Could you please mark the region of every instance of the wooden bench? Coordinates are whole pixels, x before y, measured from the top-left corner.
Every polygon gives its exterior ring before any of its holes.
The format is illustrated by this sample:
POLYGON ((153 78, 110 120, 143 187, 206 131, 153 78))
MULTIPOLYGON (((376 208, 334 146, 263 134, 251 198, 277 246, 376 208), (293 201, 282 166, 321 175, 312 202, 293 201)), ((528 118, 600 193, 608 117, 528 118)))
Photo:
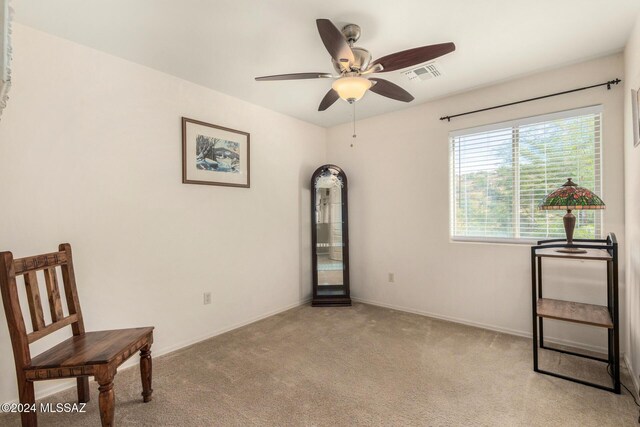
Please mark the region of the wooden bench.
MULTIPOLYGON (((152 393, 152 366, 150 349, 153 341, 153 327, 148 327, 91 332, 85 332, 76 286, 70 244, 60 244, 58 252, 28 257, 14 260, 11 252, 0 252, 0 288, 14 354, 20 404, 35 404, 34 381, 67 378, 77 378, 78 402, 85 403, 90 400, 88 377, 93 376, 99 385, 99 406, 102 426, 114 426, 114 401, 113 380, 119 366, 136 352, 140 351, 140 368, 144 402, 150 401, 152 393), (66 326, 71 326, 73 336, 31 359, 30 344, 66 326), (18 295, 17 277, 23 276, 32 327, 32 332, 28 333, 26 327, 18 295), (46 324, 37 277, 39 270, 44 273, 51 322, 46 324), (68 315, 64 313, 56 268, 61 270, 68 315)), ((22 412, 21 417, 23 427, 37 427, 37 412, 22 412)))

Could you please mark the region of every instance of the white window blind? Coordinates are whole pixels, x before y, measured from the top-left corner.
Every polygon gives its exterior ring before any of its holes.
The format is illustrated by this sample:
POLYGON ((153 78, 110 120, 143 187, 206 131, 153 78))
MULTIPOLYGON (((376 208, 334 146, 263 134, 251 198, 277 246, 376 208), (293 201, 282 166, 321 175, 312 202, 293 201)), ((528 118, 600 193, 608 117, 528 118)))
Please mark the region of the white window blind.
MULTIPOLYGON (((561 238, 565 236, 562 219, 565 211, 539 211, 538 206, 546 195, 563 184, 569 176, 577 183, 601 196, 601 105, 459 131, 450 133, 451 236, 455 240, 483 240, 490 241, 533 240, 544 238, 561 238)), ((574 238, 601 238, 601 210, 575 210, 577 221, 574 238)))

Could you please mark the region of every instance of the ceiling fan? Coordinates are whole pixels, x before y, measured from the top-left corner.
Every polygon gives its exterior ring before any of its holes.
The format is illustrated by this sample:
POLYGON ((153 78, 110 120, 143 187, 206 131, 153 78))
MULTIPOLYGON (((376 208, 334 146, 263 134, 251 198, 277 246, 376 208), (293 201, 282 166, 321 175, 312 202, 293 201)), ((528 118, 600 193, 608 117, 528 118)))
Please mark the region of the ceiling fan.
POLYGON ((328 19, 317 19, 316 23, 321 38, 332 59, 332 64, 339 75, 321 72, 298 73, 256 77, 256 81, 270 81, 327 78, 336 79, 318 107, 318 111, 324 111, 340 98, 352 103, 362 98, 367 90, 398 101, 409 102, 415 99, 411 94, 396 84, 381 78, 363 77, 373 74, 394 71, 432 60, 455 50, 454 42, 444 43, 419 47, 391 54, 373 61, 371 53, 366 49, 359 47, 354 47, 354 43, 360 38, 361 28, 355 24, 348 24, 340 30, 328 19))

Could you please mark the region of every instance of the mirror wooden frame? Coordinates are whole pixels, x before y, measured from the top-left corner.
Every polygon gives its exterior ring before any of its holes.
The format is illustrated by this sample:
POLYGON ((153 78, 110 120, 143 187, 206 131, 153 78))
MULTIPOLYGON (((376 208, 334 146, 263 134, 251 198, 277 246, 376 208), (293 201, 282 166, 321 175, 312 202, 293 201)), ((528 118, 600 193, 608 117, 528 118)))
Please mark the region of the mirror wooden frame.
POLYGON ((337 166, 330 164, 326 164, 317 169, 312 176, 311 181, 311 202, 312 246, 312 277, 313 283, 312 302, 312 306, 351 306, 349 275, 349 246, 348 223, 348 189, 347 178, 342 169, 337 166), (341 199, 342 239, 343 285, 320 285, 320 291, 325 290, 329 291, 344 290, 339 294, 325 294, 319 292, 317 252, 318 244, 316 207, 317 199, 317 190, 316 186, 319 178, 330 170, 342 181, 341 192, 341 199))

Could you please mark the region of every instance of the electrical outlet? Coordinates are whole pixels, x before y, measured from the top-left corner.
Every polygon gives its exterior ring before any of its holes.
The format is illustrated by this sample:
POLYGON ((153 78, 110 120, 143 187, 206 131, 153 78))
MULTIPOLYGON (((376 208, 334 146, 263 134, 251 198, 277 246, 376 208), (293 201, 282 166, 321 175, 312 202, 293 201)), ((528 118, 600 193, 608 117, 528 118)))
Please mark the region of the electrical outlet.
POLYGON ((394 283, 395 281, 395 277, 394 273, 388 273, 388 282, 390 283, 394 283))
POLYGON ((203 295, 203 304, 206 305, 211 304, 211 292, 205 292, 203 295))

